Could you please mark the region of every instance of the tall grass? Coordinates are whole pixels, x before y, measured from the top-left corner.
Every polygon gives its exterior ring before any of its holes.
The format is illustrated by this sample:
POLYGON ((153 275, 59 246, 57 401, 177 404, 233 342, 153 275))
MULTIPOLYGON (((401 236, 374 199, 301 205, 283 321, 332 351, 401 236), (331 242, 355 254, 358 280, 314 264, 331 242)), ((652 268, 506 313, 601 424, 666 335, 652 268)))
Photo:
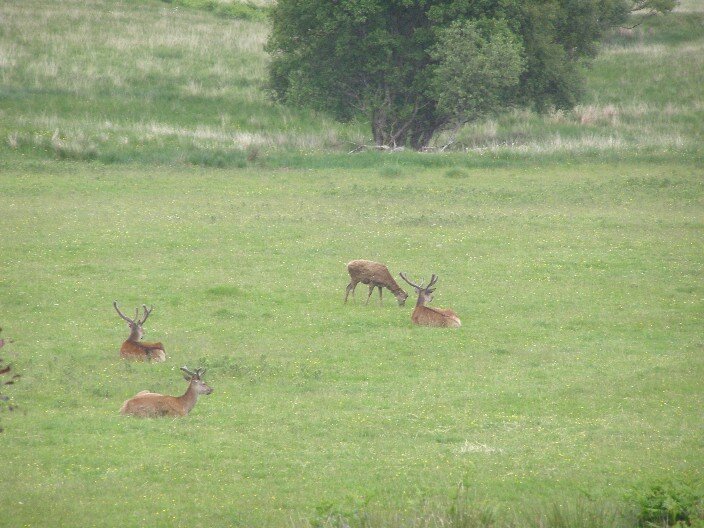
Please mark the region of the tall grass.
POLYGON ((0 7, 3 20, 1 87, 3 96, 2 148, 40 157, 96 158, 102 161, 190 162, 200 159, 205 163, 244 159, 249 149, 325 150, 358 140, 358 130, 340 126, 325 117, 271 105, 262 87, 267 59, 262 50, 267 30, 263 22, 226 19, 196 10, 186 10, 159 2, 61 2, 6 2, 0 7))
POLYGON ((271 2, 268 0, 252 0, 245 2, 226 0, 162 0, 175 5, 204 10, 211 12, 219 16, 245 20, 257 20, 262 21, 266 19, 267 13, 265 9, 271 2))
MULTIPOLYGON (((0 95, 3 101, 0 125, 0 148, 3 152, 45 158, 222 166, 245 166, 258 159, 283 160, 288 156, 348 152, 371 141, 367 123, 339 124, 324 115, 273 105, 264 90, 267 57, 263 50, 268 30, 266 21, 256 16, 240 19, 218 14, 216 10, 243 6, 262 14, 267 5, 208 1, 211 11, 183 8, 199 2, 61 2, 33 0, 2 2, 3 31, 0 35, 0 95)), ((573 111, 542 116, 522 110, 466 126, 455 135, 439 135, 434 146, 501 157, 637 156, 642 155, 700 155, 704 103, 700 89, 703 79, 704 13, 686 7, 666 17, 650 18, 630 34, 614 30, 589 73, 587 99, 573 111)))
MULTIPOLYGON (((677 12, 664 17, 646 18, 634 29, 615 29, 602 45, 601 51, 589 72, 586 100, 571 112, 556 112, 543 117, 524 111, 516 111, 489 121, 472 124, 460 131, 454 139, 457 146, 471 150, 486 149, 497 152, 515 151, 547 154, 561 152, 576 154, 592 152, 614 152, 622 154, 652 152, 658 153, 697 151, 704 140, 704 96, 700 87, 704 84, 704 12, 677 12)), ((440 136, 438 142, 448 141, 447 136, 440 136)))

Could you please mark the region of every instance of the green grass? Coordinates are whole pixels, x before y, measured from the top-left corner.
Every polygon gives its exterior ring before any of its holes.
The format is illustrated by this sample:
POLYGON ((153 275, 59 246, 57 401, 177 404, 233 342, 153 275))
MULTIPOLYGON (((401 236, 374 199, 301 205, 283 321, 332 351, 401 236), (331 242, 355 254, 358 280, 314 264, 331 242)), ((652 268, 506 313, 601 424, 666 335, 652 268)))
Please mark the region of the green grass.
POLYGON ((161 2, 57 2, 34 1, 30 2, 3 2, 0 11, 4 21, 0 39, 0 151, 54 159, 98 160, 107 163, 134 162, 239 166, 259 150, 319 150, 362 141, 358 127, 342 127, 326 117, 272 105, 263 89, 267 61, 262 48, 267 34, 265 22, 254 20, 237 20, 161 2))
POLYGON ((219 16, 245 20, 253 20, 262 21, 266 20, 267 14, 266 8, 271 3, 270 0, 259 0, 255 2, 249 1, 245 2, 225 0, 162 0, 176 5, 209 11, 219 16))
POLYGON ((234 170, 109 167, 96 164, 17 161, 0 176, 2 238, 0 308, 4 336, 16 339, 2 351, 24 378, 10 390, 25 414, 3 414, 3 526, 120 525, 274 526, 312 522, 330 512, 352 515, 359 510, 390 516, 423 510, 424 504, 444 504, 461 482, 503 516, 538 505, 583 499, 621 502, 628 493, 664 478, 696 478, 701 467, 702 345, 702 173, 699 165, 638 163, 517 166, 493 169, 409 170, 402 167, 391 177, 382 170, 234 170), (464 321, 459 331, 413 328, 408 307, 398 308, 387 293, 385 305, 354 303, 343 305, 347 260, 359 257, 378 259, 417 278, 440 275, 435 304, 454 308, 464 321), (188 419, 143 421, 120 417, 121 402, 143 388, 174 394, 185 390, 178 366, 205 367, 215 393, 201 399, 188 419), (169 361, 158 365, 125 364, 117 356, 126 328, 110 305, 115 298, 122 306, 155 305, 144 337, 165 342, 169 361))
POLYGON ((681 505, 702 523, 704 323, 704 173, 702 162, 702 7, 696 0, 683 1, 677 14, 650 19, 632 33, 614 32, 588 75, 588 98, 572 112, 543 116, 519 111, 462 129, 447 153, 347 153, 370 139, 366 123, 337 124, 325 116, 272 105, 264 90, 267 1, 13 1, 0 2, 0 326, 7 341, 1 355, 23 377, 3 390, 21 410, 1 413, 0 526, 109 526, 471 527, 636 527, 640 512, 673 514, 681 505), (379 260, 420 280, 439 274, 435 305, 454 308, 464 323, 458 331, 418 328, 410 324, 412 304, 400 309, 387 291, 384 305, 364 305, 365 287, 357 289, 357 302, 342 303, 348 279, 344 264, 355 257, 379 260), (205 368, 213 389, 184 420, 137 420, 119 416, 121 402, 143 389, 178 395, 186 389, 178 367, 205 368), (123 309, 153 304, 144 339, 165 343, 166 364, 125 364, 117 355, 128 330, 111 306, 115 298, 123 309), (240 5, 258 16, 233 15, 240 5))

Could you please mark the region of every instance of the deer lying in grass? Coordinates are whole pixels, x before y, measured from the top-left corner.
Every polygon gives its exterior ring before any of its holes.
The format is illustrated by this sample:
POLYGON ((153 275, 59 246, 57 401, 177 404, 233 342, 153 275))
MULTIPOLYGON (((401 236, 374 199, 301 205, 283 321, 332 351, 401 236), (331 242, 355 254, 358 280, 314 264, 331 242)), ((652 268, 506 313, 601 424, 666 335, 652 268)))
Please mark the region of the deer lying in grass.
POLYGON ((406 292, 401 289, 389 272, 387 267, 381 263, 365 260, 354 260, 346 264, 351 280, 346 289, 345 304, 351 291, 354 298, 355 287, 359 282, 369 285, 369 292, 366 303, 368 303, 375 287, 378 287, 379 293, 379 299, 382 303, 382 288, 386 287, 394 294, 400 306, 403 306, 408 296, 406 292))
POLYGON ((401 272, 400 274, 403 280, 413 287, 418 295, 417 303, 412 314, 412 322, 417 325, 437 327, 451 327, 456 328, 461 326, 461 322, 454 310, 429 307, 425 304, 432 301, 434 288, 432 288, 439 278, 433 274, 427 287, 415 284, 409 280, 401 272))
POLYGON ((144 314, 142 318, 139 317, 139 308, 136 309, 135 319, 131 319, 124 315, 119 309, 116 300, 113 304, 118 314, 127 322, 130 329, 130 335, 123 343, 120 350, 120 355, 122 358, 140 361, 147 361, 164 362, 166 358, 163 345, 159 342, 141 342, 143 335, 143 325, 150 314, 153 308, 148 309, 143 305, 144 314))
POLYGON ((141 391, 133 397, 125 401, 120 410, 120 414, 146 418, 153 417, 170 416, 174 417, 187 415, 195 405, 200 394, 211 394, 213 389, 202 380, 205 373, 205 369, 198 369, 194 372, 184 366, 180 369, 185 373, 184 378, 190 383, 184 395, 177 397, 164 395, 147 391, 141 391))

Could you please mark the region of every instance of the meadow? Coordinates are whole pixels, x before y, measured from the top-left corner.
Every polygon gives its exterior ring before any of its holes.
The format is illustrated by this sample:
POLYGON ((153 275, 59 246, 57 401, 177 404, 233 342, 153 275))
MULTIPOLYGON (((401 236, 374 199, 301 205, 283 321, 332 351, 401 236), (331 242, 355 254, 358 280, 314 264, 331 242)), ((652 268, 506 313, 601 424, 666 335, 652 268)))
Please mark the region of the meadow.
MULTIPOLYGON (((345 154, 371 142, 371 130, 365 122, 340 124, 319 113, 272 105, 265 89, 267 56, 263 50, 268 28, 264 19, 243 20, 188 7, 182 4, 227 4, 210 0, 119 2, 103 0, 61 2, 61 9, 52 0, 5 1, 0 8, 4 23, 0 37, 0 83, 3 97, 0 118, 0 153, 10 155, 118 163, 172 164, 243 168, 257 162, 277 166, 309 166, 311 156, 321 156, 325 165, 340 163, 330 154, 345 154)), ((704 107, 704 12, 700 2, 692 0, 668 17, 650 18, 626 33, 615 30, 590 69, 586 97, 572 112, 555 112, 542 116, 522 109, 467 126, 452 137, 440 134, 433 146, 490 157, 562 161, 577 156, 595 159, 651 156, 696 159, 702 158, 704 107)))
POLYGON ((590 73, 588 99, 572 113, 543 116, 517 112, 460 131, 452 153, 346 153, 369 140, 364 123, 337 124, 324 116, 272 105, 263 93, 265 21, 236 19, 164 2, 53 2, 34 0, 0 4, 0 326, 7 343, 0 354, 23 377, 3 389, 19 410, 1 413, 0 526, 292 526, 637 527, 644 494, 658 486, 694 496, 692 522, 702 522, 704 293, 701 53, 703 12, 691 1, 668 19, 653 19, 632 34, 613 35, 590 73), (344 304, 347 261, 370 258, 419 280, 439 275, 434 305, 454 308, 464 323, 458 331, 412 326, 413 297, 401 308, 388 292, 365 305, 366 287, 358 286, 355 301, 344 304), (177 395, 185 391, 179 366, 207 369, 206 380, 214 388, 185 419, 141 420, 119 416, 121 402, 143 389, 177 395), (111 305, 115 299, 128 314, 137 305, 153 306, 144 339, 164 342, 168 358, 164 364, 124 363, 117 354, 128 330, 111 305))

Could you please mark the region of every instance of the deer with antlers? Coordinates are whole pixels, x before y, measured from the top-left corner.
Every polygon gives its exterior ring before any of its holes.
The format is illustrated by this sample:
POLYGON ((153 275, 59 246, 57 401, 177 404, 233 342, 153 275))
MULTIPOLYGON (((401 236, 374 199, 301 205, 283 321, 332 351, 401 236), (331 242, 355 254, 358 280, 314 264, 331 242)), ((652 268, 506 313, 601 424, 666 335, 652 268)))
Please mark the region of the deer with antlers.
POLYGON ((366 302, 368 302, 376 286, 379 291, 379 299, 382 303, 382 288, 386 287, 393 293, 397 300, 399 305, 403 306, 408 296, 406 292, 400 288, 384 264, 367 260, 353 260, 346 265, 351 279, 346 289, 345 304, 351 291, 354 299, 354 290, 359 282, 369 285, 369 293, 366 302))
POLYGON ((202 380, 206 370, 198 369, 194 372, 185 366, 180 368, 184 373, 184 379, 190 383, 183 396, 175 397, 152 392, 144 390, 124 402, 120 410, 121 415, 130 415, 144 418, 169 416, 173 417, 186 416, 196 404, 199 394, 210 395, 214 390, 202 380))
POLYGON ((422 284, 418 285, 408 280, 404 274, 400 273, 401 278, 415 289, 418 296, 417 302, 411 318, 414 324, 424 326, 457 328, 461 326, 461 321, 455 312, 450 309, 437 308, 426 306, 426 304, 431 302, 433 298, 434 286, 439 277, 433 274, 429 283, 425 288, 422 284))
POLYGON ((126 321, 130 329, 130 335, 123 343, 120 350, 120 355, 122 358, 140 361, 145 361, 164 362, 166 358, 163 345, 159 342, 142 342, 143 332, 143 325, 152 311, 153 307, 148 309, 146 305, 142 305, 144 313, 140 319, 139 308, 135 309, 135 318, 131 319, 123 314, 118 307, 117 301, 114 301, 113 306, 122 319, 126 321))

